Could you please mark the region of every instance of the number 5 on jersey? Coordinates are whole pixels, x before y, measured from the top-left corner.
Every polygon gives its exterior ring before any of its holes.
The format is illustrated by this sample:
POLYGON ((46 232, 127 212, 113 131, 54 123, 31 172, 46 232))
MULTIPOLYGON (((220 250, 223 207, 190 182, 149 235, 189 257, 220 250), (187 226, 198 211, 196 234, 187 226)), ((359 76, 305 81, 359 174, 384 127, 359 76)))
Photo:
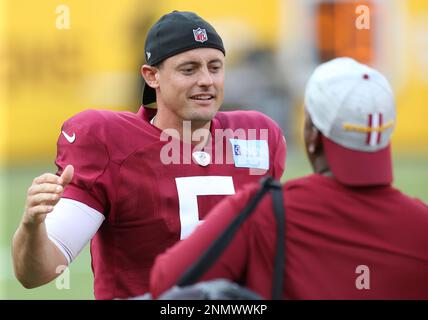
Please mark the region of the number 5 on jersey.
POLYGON ((201 195, 231 195, 235 193, 232 177, 228 176, 195 176, 191 177, 183 177, 175 179, 178 193, 179 203, 179 211, 181 227, 181 233, 180 238, 181 240, 186 238, 190 235, 200 222, 197 201, 197 196, 201 195))

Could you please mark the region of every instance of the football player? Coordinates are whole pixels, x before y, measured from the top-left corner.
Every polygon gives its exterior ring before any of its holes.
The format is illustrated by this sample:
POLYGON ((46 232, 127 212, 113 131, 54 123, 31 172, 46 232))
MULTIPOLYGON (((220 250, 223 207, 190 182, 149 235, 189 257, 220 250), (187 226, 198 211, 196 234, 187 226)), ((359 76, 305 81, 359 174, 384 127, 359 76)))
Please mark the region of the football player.
POLYGON ((149 273, 156 256, 178 241, 187 237, 211 208, 225 196, 233 194, 247 183, 258 181, 263 175, 271 175, 278 179, 282 176, 285 164, 286 144, 281 130, 272 120, 260 113, 251 111, 218 112, 224 97, 225 50, 221 38, 210 24, 194 13, 175 11, 165 15, 153 25, 146 38, 145 49, 147 63, 140 69, 145 81, 143 104, 138 113, 89 110, 78 114, 65 122, 58 140, 56 164, 58 168, 57 174, 47 173, 36 178, 29 189, 24 215, 13 241, 13 257, 15 273, 19 281, 27 288, 40 286, 54 279, 58 265, 68 265, 92 238, 91 251, 95 297, 99 299, 126 298, 144 294, 148 291, 149 273))

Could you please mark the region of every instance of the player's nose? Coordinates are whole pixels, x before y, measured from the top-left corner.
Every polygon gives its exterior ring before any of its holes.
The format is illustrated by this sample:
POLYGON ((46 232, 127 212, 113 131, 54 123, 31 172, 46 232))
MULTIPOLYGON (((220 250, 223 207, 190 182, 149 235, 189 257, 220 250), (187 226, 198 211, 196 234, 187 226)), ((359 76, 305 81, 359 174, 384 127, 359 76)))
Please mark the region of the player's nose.
POLYGON ((208 69, 209 68, 201 68, 201 70, 199 73, 198 78, 198 85, 201 86, 209 86, 213 85, 213 80, 212 75, 208 69))

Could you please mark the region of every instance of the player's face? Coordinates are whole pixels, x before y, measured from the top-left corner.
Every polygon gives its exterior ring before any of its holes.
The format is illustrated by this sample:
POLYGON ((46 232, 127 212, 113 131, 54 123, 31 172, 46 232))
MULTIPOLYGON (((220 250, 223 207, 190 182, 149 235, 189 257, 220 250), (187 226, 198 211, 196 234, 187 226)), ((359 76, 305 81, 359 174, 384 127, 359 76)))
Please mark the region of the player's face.
POLYGON ((157 100, 159 108, 167 108, 169 112, 177 117, 177 120, 185 120, 207 122, 213 118, 223 102, 224 94, 224 70, 225 58, 222 52, 216 49, 210 48, 199 48, 181 53, 167 59, 163 63, 157 74, 157 79, 159 84, 157 100))

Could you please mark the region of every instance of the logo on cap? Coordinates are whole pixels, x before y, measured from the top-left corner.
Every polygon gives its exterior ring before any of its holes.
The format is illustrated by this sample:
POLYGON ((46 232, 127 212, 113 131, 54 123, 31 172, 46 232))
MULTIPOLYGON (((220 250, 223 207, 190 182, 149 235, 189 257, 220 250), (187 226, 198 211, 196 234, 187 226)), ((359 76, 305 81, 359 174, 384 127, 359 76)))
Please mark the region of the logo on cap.
POLYGON ((149 60, 151 56, 151 52, 146 52, 147 58, 147 60, 149 60))
POLYGON ((203 43, 204 42, 208 40, 207 34, 205 29, 198 28, 197 30, 193 29, 193 33, 194 35, 195 41, 203 43))
POLYGON ((383 124, 383 117, 382 113, 373 113, 368 115, 368 126, 361 126, 347 123, 343 124, 343 128, 348 131, 352 131, 364 133, 366 134, 366 144, 372 146, 379 145, 381 141, 382 132, 389 128, 393 126, 394 122, 393 120, 387 122, 387 123, 383 124))

